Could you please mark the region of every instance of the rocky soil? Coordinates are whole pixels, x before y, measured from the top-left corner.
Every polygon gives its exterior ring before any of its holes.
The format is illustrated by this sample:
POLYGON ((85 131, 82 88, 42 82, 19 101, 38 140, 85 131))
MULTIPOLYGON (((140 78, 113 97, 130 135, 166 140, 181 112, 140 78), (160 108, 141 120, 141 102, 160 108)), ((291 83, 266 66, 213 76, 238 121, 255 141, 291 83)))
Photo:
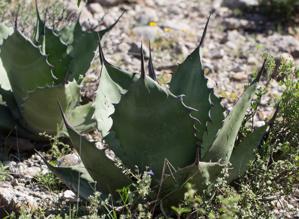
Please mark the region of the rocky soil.
MULTIPOLYGON (((154 64, 157 70, 159 81, 164 83, 169 81, 172 72, 176 67, 196 46, 199 41, 206 21, 211 10, 216 10, 212 16, 202 52, 203 60, 210 86, 215 88, 218 95, 224 97, 224 104, 229 110, 253 75, 262 64, 264 53, 269 53, 275 57, 286 56, 295 61, 299 66, 299 34, 294 31, 295 27, 279 27, 265 16, 257 13, 240 13, 240 8, 247 4, 255 4, 255 1, 244 1, 232 0, 228 1, 216 0, 138 0, 132 1, 110 0, 94 0, 87 7, 81 6, 81 21, 87 29, 96 26, 103 21, 104 25, 110 25, 125 9, 126 12, 115 28, 104 38, 103 45, 105 55, 108 60, 123 69, 139 73, 140 67, 139 50, 142 41, 146 58, 149 53, 148 42, 151 41, 154 64)), ((8 166, 10 176, 4 181, 0 182, 0 215, 5 211, 22 209, 22 207, 36 209, 45 206, 57 207, 57 203, 76 202, 76 195, 63 186, 60 192, 51 191, 38 183, 35 176, 47 174, 48 170, 38 155, 27 152, 20 151, 18 146, 19 142, 13 140, 9 144, 14 150, 1 152, 5 160, 4 164, 8 166)), ((299 217, 299 189, 295 187, 293 197, 281 197, 272 204, 276 206, 276 213, 278 217, 299 217)), ((261 125, 261 121, 271 117, 274 98, 278 96, 282 90, 275 81, 271 81, 268 91, 268 95, 262 100, 262 109, 257 115, 255 123, 261 125)), ((87 73, 87 78, 82 91, 85 96, 92 99, 97 85, 97 80, 99 73, 98 61, 95 60, 91 71, 87 73)), ((78 10, 73 1, 66 1, 65 6, 69 13, 78 14, 78 10)), ((76 155, 69 155, 60 162, 76 162, 76 155)), ((30 149, 35 146, 28 142, 23 142, 30 149)))

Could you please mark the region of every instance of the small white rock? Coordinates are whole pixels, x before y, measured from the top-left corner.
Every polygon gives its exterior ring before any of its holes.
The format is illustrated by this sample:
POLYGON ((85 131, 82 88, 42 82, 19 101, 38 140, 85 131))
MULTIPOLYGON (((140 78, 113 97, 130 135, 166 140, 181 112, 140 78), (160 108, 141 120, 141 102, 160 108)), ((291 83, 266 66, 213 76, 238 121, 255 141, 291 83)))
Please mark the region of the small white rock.
POLYGON ((104 11, 102 7, 99 3, 91 3, 87 5, 87 8, 89 11, 90 12, 95 16, 95 14, 101 14, 103 17, 104 11))
POLYGON ((76 200, 76 196, 74 192, 70 190, 67 190, 63 192, 63 198, 70 200, 74 200, 75 201, 76 200))
POLYGON ((250 65, 256 65, 257 63, 257 59, 253 56, 249 56, 247 60, 247 63, 250 65))

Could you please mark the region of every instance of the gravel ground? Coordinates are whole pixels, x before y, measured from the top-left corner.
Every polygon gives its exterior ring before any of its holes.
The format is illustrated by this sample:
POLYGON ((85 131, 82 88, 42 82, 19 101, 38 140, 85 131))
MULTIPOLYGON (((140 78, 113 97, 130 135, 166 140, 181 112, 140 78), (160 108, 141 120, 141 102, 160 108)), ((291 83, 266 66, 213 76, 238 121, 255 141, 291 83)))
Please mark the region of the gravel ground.
MULTIPOLYGON (((105 55, 109 61, 122 68, 130 71, 139 72, 140 68, 139 51, 141 42, 143 42, 145 55, 148 56, 149 50, 147 44, 150 39, 153 52, 153 60, 156 67, 160 82, 164 83, 170 80, 170 74, 176 67, 196 46, 199 41, 210 10, 216 10, 211 19, 203 50, 203 61, 210 86, 215 88, 218 95, 224 97, 223 104, 229 109, 243 91, 244 87, 252 77, 253 73, 261 66, 263 59, 262 55, 267 52, 276 57, 287 56, 299 64, 299 34, 295 34, 294 27, 280 28, 261 14, 247 13, 240 14, 237 9, 220 0, 138 0, 127 3, 105 0, 102 4, 92 3, 81 11, 82 22, 87 28, 93 25, 97 25, 102 16, 106 15, 103 20, 105 25, 109 25, 125 10, 127 11, 114 29, 104 38, 103 45, 105 55)), ((22 207, 35 209, 44 206, 57 206, 57 203, 67 203, 76 201, 75 194, 65 188, 60 192, 52 192, 36 183, 35 176, 48 173, 47 168, 37 155, 22 152, 10 154, 5 164, 8 165, 11 175, 6 181, 0 182, 0 215, 6 210, 16 210, 22 207)), ((281 197, 278 201, 273 203, 276 207, 278 217, 299 217, 298 192, 296 188, 292 197, 281 197)), ((257 114, 256 125, 260 125, 260 121, 269 118, 272 113, 273 99, 279 95, 282 90, 273 80, 269 86, 268 93, 262 101, 262 110, 257 114)), ((95 61, 91 71, 87 73, 86 83, 82 91, 85 96, 92 99, 97 85, 97 76, 99 72, 98 61, 95 61)), ((65 5, 69 12, 78 13, 73 2, 66 1, 65 5)), ((75 155, 69 157, 70 162, 77 159, 75 155)), ((32 146, 29 142, 26 142, 29 151, 32 146)), ((241 1, 235 0, 235 5, 241 1)), ((12 147, 17 151, 17 147, 12 147)))

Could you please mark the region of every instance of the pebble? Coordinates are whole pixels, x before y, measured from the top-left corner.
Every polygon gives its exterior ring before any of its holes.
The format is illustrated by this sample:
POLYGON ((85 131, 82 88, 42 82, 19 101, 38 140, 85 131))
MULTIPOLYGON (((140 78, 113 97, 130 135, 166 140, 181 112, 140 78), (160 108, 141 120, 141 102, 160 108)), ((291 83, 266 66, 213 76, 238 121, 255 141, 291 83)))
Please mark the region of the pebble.
POLYGON ((255 121, 254 124, 255 127, 260 127, 266 124, 265 123, 264 121, 255 121))
POLYGON ((41 168, 34 166, 32 167, 30 167, 24 168, 21 174, 25 177, 28 178, 32 178, 40 174, 41 172, 41 168))
POLYGON ((232 8, 241 8, 257 6, 259 5, 259 1, 257 0, 223 0, 222 5, 232 8))
POLYGON ((70 153, 72 154, 68 154, 61 157, 57 160, 58 166, 62 167, 65 166, 63 167, 73 166, 79 164, 81 162, 80 157, 76 154, 78 153, 70 153))
POLYGON ((236 81, 240 81, 238 82, 243 81, 244 81, 248 79, 248 77, 246 73, 242 72, 237 72, 239 73, 232 73, 230 77, 232 79, 236 81))
POLYGON ((225 53, 223 49, 214 49, 209 52, 209 56, 213 59, 219 59, 223 58, 224 55, 225 57, 225 53))
POLYGON ((236 66, 231 69, 231 71, 245 75, 245 73, 239 73, 244 70, 240 65, 236 66))
POLYGON ((76 195, 73 191, 69 190, 67 190, 63 192, 62 197, 62 198, 66 199, 70 201, 76 201, 77 199, 76 195))
POLYGON ((0 206, 6 206, 6 208, 11 208, 12 206, 10 205, 14 205, 13 200, 14 196, 14 192, 12 188, 7 185, 2 183, 0 186, 0 206))
POLYGON ((227 34, 227 41, 232 43, 239 44, 244 43, 246 40, 245 36, 236 30, 230 30, 232 31, 228 31, 227 34))

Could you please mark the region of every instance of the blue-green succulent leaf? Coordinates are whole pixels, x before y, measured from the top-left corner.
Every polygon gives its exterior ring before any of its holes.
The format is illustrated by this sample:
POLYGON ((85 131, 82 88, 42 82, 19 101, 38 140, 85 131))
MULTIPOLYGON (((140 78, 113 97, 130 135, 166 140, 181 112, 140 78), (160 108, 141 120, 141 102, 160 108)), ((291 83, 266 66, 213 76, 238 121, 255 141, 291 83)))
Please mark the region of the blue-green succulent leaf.
POLYGON ((46 132, 50 134, 54 134, 62 130, 64 126, 61 118, 60 111, 58 106, 58 102, 60 103, 65 113, 68 114, 79 104, 80 100, 80 89, 75 80, 66 85, 59 85, 51 87, 46 87, 38 88, 28 94, 20 108, 24 119, 27 126, 33 131, 37 133, 42 132, 46 132))
POLYGON ((96 122, 93 118, 94 113, 94 109, 92 105, 92 103, 86 103, 88 104, 78 106, 76 107, 68 113, 68 116, 69 120, 73 127, 75 127, 76 130, 81 133, 83 132, 87 132, 95 128, 96 126, 96 122))
POLYGON ((3 104, 8 107, 10 111, 12 114, 13 118, 17 120, 17 121, 22 117, 20 113, 19 109, 13 94, 12 91, 5 90, 1 88, 0 89, 0 99, 2 99, 3 104))
POLYGON ((256 155, 255 151, 261 143, 262 140, 266 133, 268 126, 269 125, 265 125, 255 129, 254 131, 244 138, 242 142, 234 148, 230 160, 230 162, 232 166, 229 172, 229 177, 228 182, 232 181, 245 174, 251 161, 255 159, 256 155))
MULTIPOLYGON (((58 34, 61 40, 64 44, 69 45, 73 42, 74 38, 74 31, 77 23, 72 23, 64 27, 60 30, 59 29, 58 34)), ((67 48, 69 49, 71 48, 67 48)), ((69 54, 69 50, 68 51, 69 54)))
MULTIPOLYGON (((0 87, 3 89, 7 90, 11 90, 11 88, 7 74, 3 66, 1 59, 0 60, 0 87)), ((3 41, 3 40, 7 39, 7 37, 13 33, 13 28, 6 27, 4 24, 0 24, 0 46, 2 45, 3 41)), ((0 49, 1 51, 1 46, 0 49)))
POLYGON ((49 169, 59 178, 72 190, 82 198, 86 200, 87 200, 93 195, 96 190, 96 183, 91 177, 86 169, 82 163, 73 166, 57 167, 52 165, 48 162, 41 156, 44 161, 49 169))
POLYGON ((51 72, 51 68, 47 61, 45 56, 41 55, 39 48, 35 46, 19 32, 16 29, 16 31, 5 40, 4 41, 1 50, 0 56, 2 60, 2 63, 5 69, 13 92, 16 100, 19 106, 21 106, 23 102, 23 99, 27 96, 28 92, 41 87, 53 84, 53 78, 51 72))
POLYGON ((179 95, 184 95, 184 101, 188 106, 197 109, 191 114, 200 121, 200 125, 199 122, 196 127, 197 131, 197 137, 201 140, 203 134, 205 130, 205 125, 209 118, 208 113, 211 107, 209 100, 209 96, 212 91, 207 86, 207 80, 204 75, 200 55, 200 49, 198 46, 187 58, 182 64, 180 64, 170 83, 170 89, 174 94, 179 95))
POLYGON ((60 83, 64 81, 67 73, 70 60, 70 58, 67 53, 67 45, 62 42, 58 34, 56 34, 53 30, 46 26, 45 22, 41 19, 38 9, 36 4, 37 21, 36 28, 34 36, 34 42, 38 45, 45 48, 43 48, 49 62, 53 67, 53 74, 55 75, 56 79, 56 83, 60 83))
POLYGON ((207 152, 214 141, 217 135, 218 130, 221 128, 224 120, 224 109, 221 104, 221 100, 218 98, 212 93, 210 95, 210 99, 211 107, 209 112, 209 116, 210 118, 208 122, 207 120, 206 130, 204 133, 202 140, 201 149, 201 158, 203 158, 206 153, 207 152))
POLYGON ((174 94, 179 95, 185 95, 184 102, 189 106, 197 110, 191 114, 201 122, 196 124, 196 134, 200 141, 202 141, 203 134, 206 129, 206 123, 210 120, 209 113, 211 106, 209 99, 210 95, 213 95, 213 89, 207 87, 207 80, 204 75, 204 71, 201 60, 201 49, 206 33, 210 17, 209 17, 206 23, 205 27, 200 44, 185 60, 185 61, 178 66, 177 70, 174 74, 170 83, 170 89, 174 94))
POLYGON ((120 102, 115 105, 115 111, 112 115, 113 124, 110 132, 114 137, 112 142, 110 137, 106 138, 107 143, 111 146, 113 150, 126 166, 133 170, 136 164, 143 171, 147 165, 154 173, 155 177, 160 177, 163 165, 165 159, 169 160, 175 168, 183 167, 194 162, 196 154, 196 138, 194 134, 194 125, 196 121, 190 116, 191 110, 183 104, 180 98, 175 96, 171 93, 163 88, 150 78, 146 76, 145 78, 140 77, 137 81, 133 82, 126 93, 121 98, 120 102), (116 143, 118 139, 119 144, 116 143))
POLYGON ((15 129, 16 123, 14 119, 7 106, 5 106, 1 100, 0 98, 0 129, 1 133, 7 133, 11 132, 15 129))
POLYGON ((230 159, 239 130, 241 126, 247 110, 250 105, 252 97, 255 93, 257 85, 257 82, 254 82, 247 88, 236 104, 233 109, 223 122, 223 126, 221 128, 218 132, 216 137, 214 141, 205 155, 203 159, 205 161, 210 161, 217 162, 220 160, 227 163, 230 159))
POLYGON ((36 134, 30 132, 21 126, 18 122, 14 117, 10 110, 6 105, 6 103, 2 102, 1 97, 0 95, 0 130, 1 134, 9 135, 13 134, 17 136, 18 137, 30 138, 30 139, 38 141, 45 140, 36 134))
POLYGON ((103 193, 107 195, 110 193, 112 194, 116 194, 116 190, 124 187, 131 184, 131 180, 124 174, 120 168, 116 166, 115 161, 113 161, 107 157, 104 150, 98 149, 95 143, 89 141, 83 136, 78 133, 68 122, 62 113, 67 131, 72 143, 79 155, 85 167, 93 180, 97 182, 97 188, 103 193))
POLYGON ((65 81, 68 73, 68 69, 70 61, 70 57, 67 53, 67 46, 63 43, 60 40, 59 36, 51 30, 46 28, 45 33, 44 41, 45 45, 45 54, 46 52, 48 62, 53 66, 53 73, 56 78, 56 83, 61 83, 65 81))
POLYGON ((72 59, 70 63, 70 64, 69 73, 70 71, 69 79, 76 78, 74 79, 79 79, 79 75, 84 75, 89 68, 90 64, 94 57, 96 49, 98 48, 99 40, 117 24, 121 16, 120 16, 112 25, 98 32, 93 31, 91 32, 83 31, 78 19, 78 21, 74 30, 73 41, 71 45, 70 54, 70 55, 72 59))
POLYGON ((132 82, 137 80, 136 74, 132 74, 128 72, 123 71, 115 67, 105 60, 105 59, 100 46, 100 53, 102 61, 102 67, 100 79, 98 88, 96 94, 96 98, 94 104, 95 112, 94 117, 97 122, 97 126, 103 137, 107 136, 112 126, 112 118, 110 117, 114 111, 114 105, 119 102, 122 94, 126 93, 128 89, 132 82))

